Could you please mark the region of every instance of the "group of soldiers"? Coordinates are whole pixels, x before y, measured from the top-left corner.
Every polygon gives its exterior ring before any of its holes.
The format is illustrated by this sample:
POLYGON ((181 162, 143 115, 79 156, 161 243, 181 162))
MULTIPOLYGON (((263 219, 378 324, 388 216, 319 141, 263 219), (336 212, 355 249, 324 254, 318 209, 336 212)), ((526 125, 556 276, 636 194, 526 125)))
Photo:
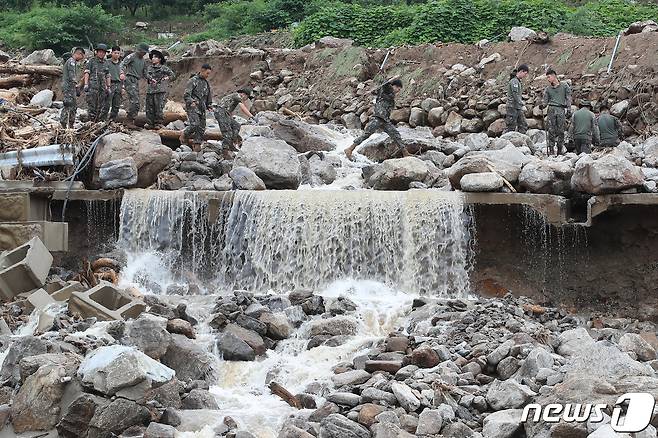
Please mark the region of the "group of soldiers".
MULTIPOLYGON (((124 90, 128 100, 126 128, 137 129, 135 121, 140 109, 140 81, 145 79, 147 84, 145 104, 147 129, 162 129, 164 122, 164 107, 167 100, 169 81, 175 79, 175 74, 166 64, 165 54, 157 49, 150 50, 147 44, 142 43, 138 45, 135 51, 122 58, 121 48, 117 46, 111 48, 109 60, 107 44, 97 44, 93 57, 85 62, 83 73, 79 79, 78 67, 85 60, 85 49, 77 46, 64 64, 62 89, 63 95, 63 108, 60 115, 60 123, 63 128, 73 128, 77 110, 77 99, 84 91, 89 118, 93 122, 117 119, 124 90)), ((222 132, 224 149, 234 150, 241 144, 240 125, 232 117, 233 111, 239 106, 241 110, 249 119, 254 119, 246 104, 252 96, 252 89, 245 87, 222 98, 217 105, 213 105, 211 89, 207 80, 212 70, 210 65, 204 64, 199 72, 191 77, 187 84, 184 97, 189 126, 183 132, 180 138, 181 142, 190 145, 194 150, 199 151, 204 138, 206 122, 206 110, 212 109, 222 132)))
MULTIPOLYGON (((545 88, 542 104, 546 107, 547 155, 560 154, 566 152, 565 145, 565 132, 568 132, 569 138, 576 153, 590 153, 592 148, 615 147, 623 140, 623 131, 620 120, 610 114, 610 109, 606 102, 600 106, 600 113, 598 117, 592 112, 593 107, 591 101, 581 98, 578 103, 579 109, 572 113, 572 92, 570 86, 565 82, 560 81, 555 69, 548 69, 545 74, 549 85, 545 88), (571 120, 567 130, 567 119, 571 120)), ((528 128, 524 114, 524 105, 522 97, 522 80, 527 76, 529 69, 527 65, 523 64, 512 72, 507 91, 506 122, 506 132, 516 131, 524 134, 528 128)))

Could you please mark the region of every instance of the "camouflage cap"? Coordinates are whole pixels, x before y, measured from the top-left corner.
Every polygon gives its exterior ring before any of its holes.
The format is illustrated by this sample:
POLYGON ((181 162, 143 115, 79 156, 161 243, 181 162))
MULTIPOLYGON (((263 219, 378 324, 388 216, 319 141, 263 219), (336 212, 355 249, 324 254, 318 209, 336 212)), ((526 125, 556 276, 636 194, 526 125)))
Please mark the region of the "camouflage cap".
POLYGON ((252 97, 253 91, 254 90, 250 87, 248 85, 237 90, 238 93, 243 93, 247 95, 248 97, 252 97))
POLYGON ((95 49, 97 51, 103 51, 107 52, 108 50, 108 46, 105 44, 101 44, 97 44, 97 45, 95 49))
POLYGON ((147 53, 149 52, 149 45, 145 43, 141 43, 137 46, 137 50, 138 52, 147 53))
POLYGON ((590 107, 591 108, 593 106, 591 101, 583 98, 584 99, 580 99, 580 103, 579 101, 580 106, 586 107, 590 107))
POLYGON ((151 50, 149 54, 149 58, 151 59, 154 57, 158 57, 160 60, 161 64, 165 64, 166 62, 166 58, 164 53, 158 50, 154 49, 152 50, 151 50))

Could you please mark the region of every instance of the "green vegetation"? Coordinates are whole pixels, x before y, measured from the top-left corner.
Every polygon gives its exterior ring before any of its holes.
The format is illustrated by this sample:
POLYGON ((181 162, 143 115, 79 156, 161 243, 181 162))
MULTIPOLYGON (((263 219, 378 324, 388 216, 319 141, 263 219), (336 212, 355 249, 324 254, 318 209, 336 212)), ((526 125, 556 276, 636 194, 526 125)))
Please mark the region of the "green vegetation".
POLYGON ((625 0, 596 0, 577 7, 571 7, 561 0, 434 0, 423 4, 370 7, 348 4, 338 4, 330 5, 303 20, 294 31, 296 45, 307 44, 327 35, 354 39, 358 44, 373 46, 428 43, 438 41, 471 43, 482 39, 499 40, 505 38, 511 26, 524 26, 553 33, 561 31, 582 35, 604 36, 613 35, 634 21, 658 17, 658 5, 638 4, 625 0))
POLYGON ((6 12, 0 13, 0 39, 11 47, 23 47, 30 49, 53 48, 58 54, 69 50, 73 45, 82 45, 87 46, 87 40, 94 42, 103 41, 110 32, 116 31, 122 27, 122 18, 106 13, 100 6, 90 7, 83 5, 75 5, 67 7, 37 7, 23 13, 15 12, 6 12))
POLYGON ((150 36, 124 28, 124 17, 131 17, 128 21, 142 19, 147 21, 162 20, 167 23, 184 21, 191 24, 204 23, 203 31, 186 37, 191 42, 213 39, 221 40, 235 36, 259 33, 277 29, 291 29, 297 46, 308 44, 324 36, 351 38, 359 45, 385 47, 394 45, 427 43, 439 41, 472 43, 481 39, 504 40, 512 26, 525 26, 550 33, 561 32, 592 36, 610 36, 637 20, 656 19, 658 15, 658 4, 648 0, 328 0, 30 0, 0 0, 0 41, 12 48, 36 49, 50 47, 59 52, 69 50, 71 46, 101 41, 114 41, 124 44, 147 40, 150 36))

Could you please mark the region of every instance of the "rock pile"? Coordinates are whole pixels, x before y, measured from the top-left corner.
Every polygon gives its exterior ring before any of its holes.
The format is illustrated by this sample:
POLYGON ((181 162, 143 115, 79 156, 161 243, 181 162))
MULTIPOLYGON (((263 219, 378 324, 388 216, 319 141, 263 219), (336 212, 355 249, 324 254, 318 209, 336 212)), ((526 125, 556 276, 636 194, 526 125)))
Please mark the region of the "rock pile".
MULTIPOLYGON (((395 331, 375 347, 349 361, 335 365, 334 387, 325 397, 327 401, 311 414, 299 415, 287 421, 279 437, 386 437, 439 436, 453 438, 475 437, 498 438, 553 436, 613 436, 609 415, 600 423, 586 422, 548 424, 543 422, 521 421, 523 407, 530 403, 603 403, 612 408, 619 395, 628 392, 648 392, 658 397, 658 370, 656 331, 655 324, 619 318, 599 318, 585 322, 556 309, 542 307, 509 295, 502 299, 475 301, 418 299, 413 303, 405 333, 395 331)), ((642 436, 656 436, 655 426, 649 426, 642 436)))

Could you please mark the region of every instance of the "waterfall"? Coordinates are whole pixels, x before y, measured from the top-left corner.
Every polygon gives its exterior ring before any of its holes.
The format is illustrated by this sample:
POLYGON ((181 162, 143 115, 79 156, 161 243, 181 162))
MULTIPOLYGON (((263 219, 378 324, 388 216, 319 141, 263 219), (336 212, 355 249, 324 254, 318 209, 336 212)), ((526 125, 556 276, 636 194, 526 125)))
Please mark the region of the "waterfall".
POLYGON ((130 190, 123 195, 119 244, 130 253, 156 253, 167 268, 181 275, 192 273, 195 277, 207 279, 225 287, 261 291, 268 290, 317 289, 341 278, 373 280, 392 285, 404 291, 442 296, 466 296, 469 287, 468 274, 470 263, 468 216, 459 193, 430 190, 414 190, 406 192, 359 191, 275 191, 227 193, 220 199, 216 218, 211 217, 207 194, 192 192, 173 192, 130 190))

